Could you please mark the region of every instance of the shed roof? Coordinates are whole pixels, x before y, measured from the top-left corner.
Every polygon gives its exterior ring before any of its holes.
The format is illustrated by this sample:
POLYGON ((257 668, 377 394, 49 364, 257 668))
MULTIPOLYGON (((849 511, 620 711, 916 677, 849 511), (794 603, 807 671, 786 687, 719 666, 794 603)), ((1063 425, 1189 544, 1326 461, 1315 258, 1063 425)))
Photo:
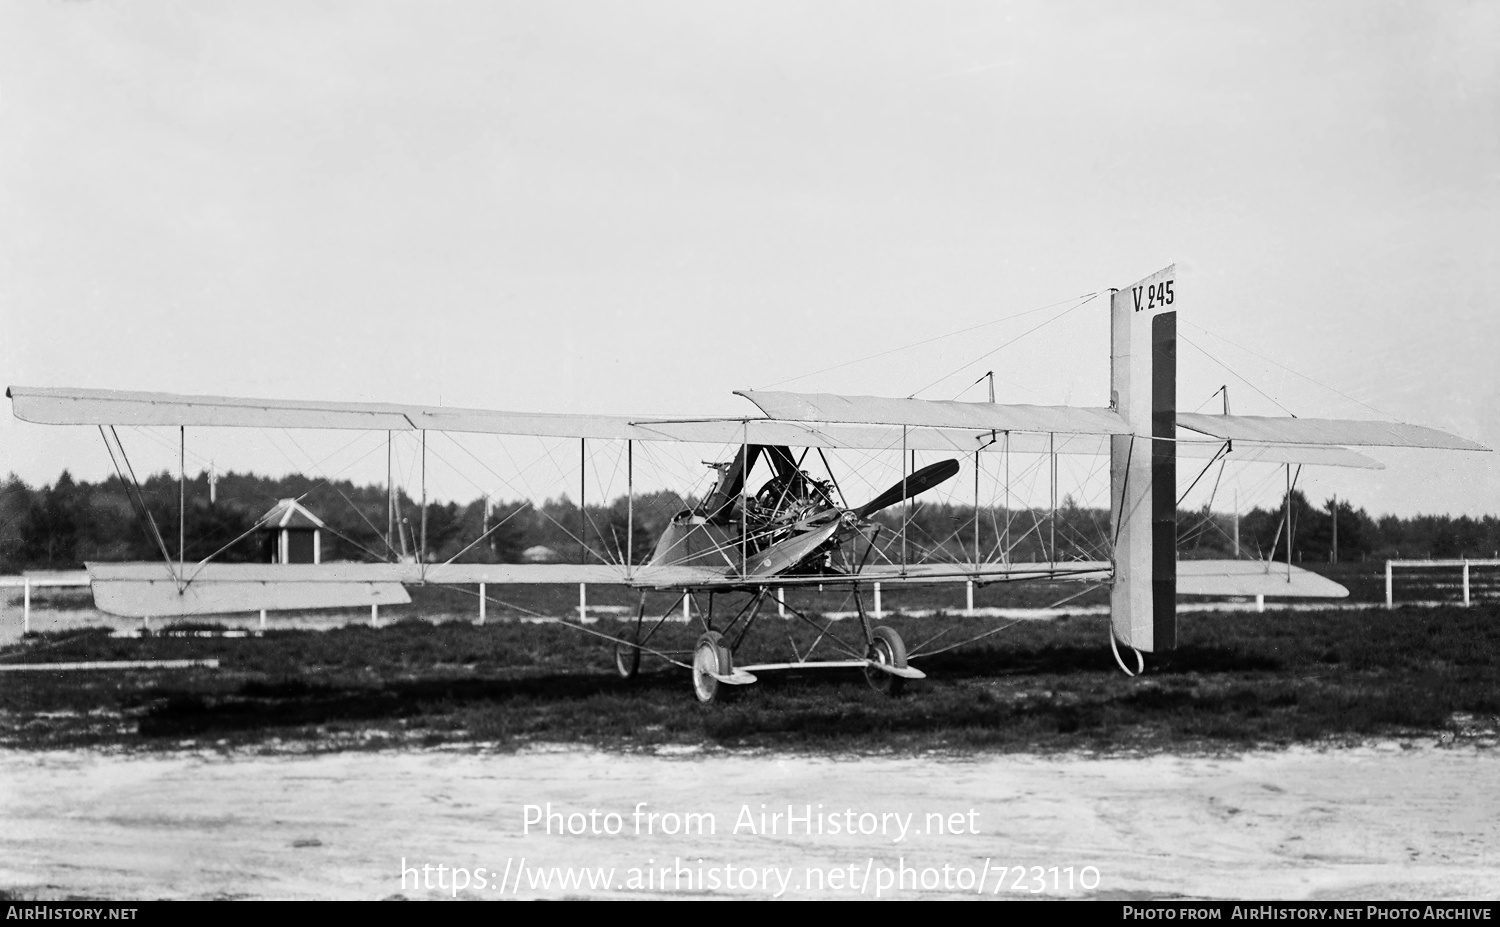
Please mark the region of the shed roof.
POLYGON ((279 500, 268 512, 263 515, 257 524, 258 529, 319 529, 325 527, 324 522, 293 498, 279 500))

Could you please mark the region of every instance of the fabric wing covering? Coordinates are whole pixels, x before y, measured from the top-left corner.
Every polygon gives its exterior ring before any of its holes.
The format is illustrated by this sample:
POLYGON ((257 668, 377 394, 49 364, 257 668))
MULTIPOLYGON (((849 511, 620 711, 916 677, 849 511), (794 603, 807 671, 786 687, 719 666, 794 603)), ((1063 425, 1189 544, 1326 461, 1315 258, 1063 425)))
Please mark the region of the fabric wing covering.
MULTIPOLYGON (((850 425, 824 426, 798 421, 770 421, 760 418, 663 419, 659 417, 530 413, 389 404, 262 399, 65 388, 12 387, 7 390, 17 418, 33 423, 75 425, 237 427, 412 431, 423 430, 529 436, 725 444, 742 443, 825 448, 900 449, 903 445, 902 427, 850 425)), ((920 434, 908 434, 904 446, 910 449, 971 453, 992 442, 988 424, 982 428, 922 429, 920 434)), ((1088 429, 1061 428, 1070 410, 1064 408, 1042 423, 1060 426, 1052 431, 1109 434, 1121 428, 1118 417, 1108 410, 1091 410, 1079 420, 1089 422, 1088 429)))
POLYGON ((129 618, 178 618, 243 611, 271 611, 409 604, 410 596, 398 578, 383 565, 345 564, 307 565, 224 564, 186 565, 190 582, 180 583, 169 565, 162 563, 91 563, 87 565, 97 608, 108 613, 129 618))
POLYGON ((175 618, 266 609, 270 611, 409 604, 410 599, 404 584, 429 583, 452 584, 621 583, 627 578, 623 567, 600 564, 455 564, 433 565, 368 563, 282 564, 186 564, 180 582, 174 565, 161 562, 89 562, 87 566, 97 607, 108 613, 131 618, 150 617, 175 618))
POLYGON ((1274 596, 1304 598, 1342 598, 1348 596, 1348 590, 1340 584, 1299 567, 1257 560, 1182 560, 1177 563, 1177 594, 1182 595, 1227 596, 1274 596))
MULTIPOLYGON (((742 443, 835 449, 933 451, 947 453, 1049 453, 1092 456, 1107 453, 1106 436, 1124 432, 1124 424, 1112 410, 895 400, 870 397, 830 397, 841 402, 815 405, 820 416, 870 400, 864 423, 737 419, 667 419, 646 417, 528 413, 406 405, 203 396, 145 392, 16 386, 7 389, 17 419, 40 424, 92 425, 293 428, 376 431, 428 430, 527 436, 698 443, 728 445, 742 443), (960 425, 933 425, 929 407, 942 407, 940 422, 968 422, 960 425), (909 413, 910 423, 889 424, 872 421, 909 413), (1008 439, 997 432, 1013 431, 1008 439)), ((1296 463, 1379 469, 1382 464, 1350 450, 1281 441, 1262 445, 1235 432, 1239 444, 1228 456, 1245 462, 1296 463)), ((794 401, 801 393, 743 393, 775 415, 805 414, 814 404, 794 401)), ((1206 440, 1179 442, 1179 457, 1212 457, 1222 444, 1206 440)), ((1216 436, 1231 419, 1221 416, 1190 417, 1215 420, 1199 429, 1216 436)))
MULTIPOLYGON (((740 391, 770 417, 783 420, 873 424, 1087 435, 1131 434, 1130 430, 1116 411, 1106 408, 1020 405, 757 391, 740 391)), ((1240 440, 1270 445, 1384 446, 1488 451, 1483 445, 1435 429, 1395 422, 1218 415, 1177 413, 1177 426, 1225 440, 1240 440)))
MULTIPOLYGON (((122 563, 87 563, 98 608, 123 617, 177 618, 239 611, 304 609, 407 604, 410 600, 403 584, 422 582, 455 584, 496 583, 628 583, 637 587, 738 586, 744 582, 734 570, 693 567, 646 567, 628 575, 621 567, 601 565, 454 564, 424 569, 414 564, 333 564, 309 565, 224 564, 188 565, 186 582, 179 582, 170 565, 150 562, 122 563)), ((1178 561, 1178 593, 1193 595, 1342 597, 1348 594, 1342 586, 1297 567, 1256 561, 1178 561)), ((862 572, 857 581, 918 585, 1033 578, 1081 581, 1106 581, 1112 566, 1105 561, 1045 563, 919 564, 903 568, 893 565, 874 566, 862 572)), ((856 577, 783 577, 786 584, 854 582, 856 577)))
POLYGON ((1178 427, 1229 440, 1240 440, 1278 444, 1380 446, 1487 451, 1487 447, 1470 440, 1427 427, 1395 422, 1376 421, 1177 413, 1178 427))
POLYGON ((1118 413, 1109 408, 1021 405, 927 400, 760 391, 737 391, 763 410, 770 418, 783 420, 957 428, 984 431, 1109 435, 1128 434, 1132 431, 1118 413))

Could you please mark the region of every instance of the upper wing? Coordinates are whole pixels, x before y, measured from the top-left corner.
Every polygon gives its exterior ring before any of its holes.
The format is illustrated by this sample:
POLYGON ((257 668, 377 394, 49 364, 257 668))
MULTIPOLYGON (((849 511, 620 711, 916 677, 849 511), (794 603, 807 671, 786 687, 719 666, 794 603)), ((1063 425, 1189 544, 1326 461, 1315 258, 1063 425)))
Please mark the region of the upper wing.
POLYGON ((658 417, 531 413, 390 404, 245 398, 108 390, 11 386, 7 391, 17 419, 38 424, 289 428, 409 431, 426 430, 509 435, 720 444, 752 444, 837 449, 895 449, 971 453, 991 443, 990 432, 965 429, 907 429, 905 444, 901 426, 842 424, 834 425, 749 418, 666 419, 658 417))
POLYGON ((762 409, 770 418, 784 420, 893 425, 961 429, 979 432, 1008 431, 1097 435, 1130 434, 1132 430, 1115 410, 1107 408, 1000 404, 760 391, 736 391, 762 409))
MULTIPOLYGON (((666 419, 650 417, 530 413, 392 404, 288 400, 85 389, 12 386, 7 389, 17 419, 42 424, 297 428, 404 431, 427 430, 531 436, 724 444, 748 443, 785 446, 874 450, 901 449, 954 453, 995 452, 1097 454, 1104 450, 1100 437, 1130 432, 1113 409, 925 401, 784 393, 742 392, 773 418, 666 419), (1005 444, 1001 432, 1015 432, 1005 444), (1066 436, 1058 440, 1040 436, 1048 434, 1066 436)), ((1204 433, 1248 442, 1233 453, 1236 459, 1378 468, 1380 463, 1341 448, 1316 448, 1305 445, 1340 443, 1336 440, 1307 442, 1310 427, 1325 420, 1179 415, 1179 423, 1204 433), (1267 423, 1301 423, 1296 437, 1287 437, 1267 423), (1246 423, 1256 423, 1258 430, 1245 432, 1246 423)), ((1209 456, 1218 445, 1179 443, 1179 456, 1209 456)), ((1442 436, 1453 443, 1425 445, 1483 448, 1452 436, 1442 436)), ((1346 443, 1392 443, 1379 431, 1373 440, 1346 443)), ((1443 433, 1411 426, 1395 426, 1437 436, 1443 433)), ((1386 423, 1346 423, 1372 428, 1386 423)))
POLYGON ((391 404, 264 399, 67 388, 38 388, 13 386, 7 389, 16 416, 24 421, 49 424, 295 428, 410 431, 426 429, 525 435, 607 438, 647 437, 632 430, 633 418, 616 416, 551 415, 391 404))
POLYGON ((68 388, 11 387, 7 390, 17 419, 40 424, 295 428, 406 431, 425 430, 531 436, 724 444, 746 443, 801 447, 868 449, 906 448, 915 450, 972 453, 992 443, 989 430, 923 428, 918 434, 897 425, 823 424, 750 418, 675 418, 534 413, 390 404, 265 399, 68 388))
MULTIPOLYGON (((986 433, 1015 432, 1102 435, 1132 434, 1132 430, 1115 410, 1107 408, 1025 405, 752 391, 739 392, 775 419, 816 422, 878 424, 908 428, 967 429, 986 433)), ((1481 444, 1434 429, 1394 422, 1355 420, 1287 418, 1176 413, 1176 422, 1179 427, 1223 439, 1286 447, 1290 445, 1335 446, 1339 445, 1388 446, 1473 450, 1489 450, 1481 444)))

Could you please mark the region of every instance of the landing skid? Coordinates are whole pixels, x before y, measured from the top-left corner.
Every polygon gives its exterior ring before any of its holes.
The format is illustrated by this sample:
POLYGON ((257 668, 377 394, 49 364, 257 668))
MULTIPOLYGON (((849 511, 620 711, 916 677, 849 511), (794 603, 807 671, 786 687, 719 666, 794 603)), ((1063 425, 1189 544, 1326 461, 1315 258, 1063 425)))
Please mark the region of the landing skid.
POLYGON ((737 668, 738 671, 748 673, 791 670, 826 669, 844 669, 855 668, 870 669, 907 679, 923 679, 927 678, 925 673, 913 667, 907 666, 898 667, 869 660, 820 661, 756 664, 737 668))
POLYGON ((862 669, 871 687, 891 696, 899 694, 907 681, 927 678, 923 672, 908 665, 905 646, 897 632, 888 626, 872 626, 856 590, 855 600, 864 639, 862 648, 833 634, 831 619, 820 625, 792 606, 781 604, 787 613, 817 631, 818 635, 806 653, 798 653, 793 644, 794 660, 735 666, 734 656, 755 623, 770 592, 770 587, 758 587, 750 602, 721 629, 712 629, 712 603, 704 621, 705 632, 694 650, 692 678, 695 695, 703 703, 719 700, 730 691, 723 687, 747 685, 756 682, 758 673, 800 670, 862 669), (848 659, 811 659, 814 650, 825 640, 829 646, 844 652, 848 659), (728 639, 732 632, 736 632, 732 644, 728 639))

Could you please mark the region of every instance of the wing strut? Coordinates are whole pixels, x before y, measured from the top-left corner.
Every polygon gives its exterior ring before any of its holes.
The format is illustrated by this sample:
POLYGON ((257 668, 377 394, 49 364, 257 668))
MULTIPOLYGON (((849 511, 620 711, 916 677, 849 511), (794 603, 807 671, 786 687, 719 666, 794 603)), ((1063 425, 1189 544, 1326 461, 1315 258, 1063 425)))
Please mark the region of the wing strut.
POLYGON ((1057 485, 1058 481, 1057 466, 1057 457, 1055 449, 1055 433, 1049 433, 1050 493, 1049 534, 1049 566, 1055 567, 1056 559, 1057 485))
POLYGON ((1007 564, 1011 562, 1010 532, 1012 521, 1012 509, 1010 504, 1011 486, 1010 476, 1011 470, 1011 434, 1007 430, 1005 437, 1004 461, 1005 467, 1005 506, 1006 518, 1002 554, 1002 562, 1007 564))
POLYGON ((1219 459, 1221 455, 1225 454, 1229 447, 1229 442, 1225 442, 1215 453, 1215 454, 1195 478, 1188 488, 1177 501, 1177 505, 1180 506, 1190 492, 1208 471, 1219 459))
POLYGON ((974 452, 974 498, 973 523, 974 563, 977 569, 981 559, 979 532, 980 484, 980 475, 981 471, 979 450, 974 452))
POLYGON ((626 443, 627 459, 627 542, 624 560, 627 581, 631 580, 633 573, 633 561, 634 557, 633 534, 633 439, 627 439, 626 443))
POLYGON ((588 564, 586 497, 586 470, 587 466, 586 453, 586 438, 580 438, 580 514, 579 530, 580 564, 588 564))
POLYGON ((397 544, 392 539, 396 533, 396 484, 393 478, 392 458, 390 458, 390 429, 386 429, 386 549, 395 552, 397 544))
MULTIPOLYGON (((817 451, 833 485, 840 498, 842 504, 838 507, 849 508, 847 499, 844 495, 835 475, 824 454, 823 448, 819 447, 817 451)), ((831 499, 827 500, 831 503, 831 499)))
POLYGON ((907 526, 910 516, 910 498, 907 492, 907 477, 908 473, 907 460, 907 442, 908 430, 907 425, 902 425, 902 447, 901 456, 903 508, 901 528, 901 572, 904 577, 907 570, 907 526))
POLYGON ((179 578, 185 575, 185 426, 179 425, 179 442, 180 455, 179 460, 179 551, 178 572, 179 578))
POLYGON ((427 540, 427 528, 428 514, 426 473, 427 451, 426 432, 424 428, 421 432, 421 480, 422 506, 420 522, 420 540, 418 554, 421 572, 424 576, 428 559, 427 540))

